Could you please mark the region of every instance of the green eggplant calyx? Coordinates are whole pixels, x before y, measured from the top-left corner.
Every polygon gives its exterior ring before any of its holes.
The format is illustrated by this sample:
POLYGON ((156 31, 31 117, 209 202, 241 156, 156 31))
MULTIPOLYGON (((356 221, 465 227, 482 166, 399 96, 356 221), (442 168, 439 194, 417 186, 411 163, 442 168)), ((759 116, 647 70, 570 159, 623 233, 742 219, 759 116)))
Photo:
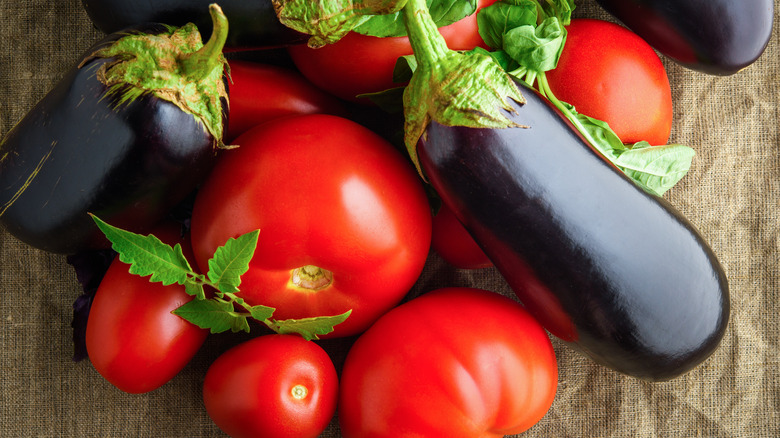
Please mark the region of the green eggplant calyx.
POLYGON ((168 31, 159 34, 129 33, 108 46, 96 51, 82 63, 97 58, 111 58, 115 60, 101 65, 96 74, 98 79, 108 88, 107 94, 117 95, 117 106, 128 104, 142 96, 150 94, 176 105, 183 111, 193 115, 213 137, 217 147, 223 147, 223 102, 228 103, 228 94, 224 79, 228 66, 222 51, 228 34, 227 19, 219 6, 211 4, 210 11, 213 22, 213 31, 211 37, 204 45, 197 27, 191 23, 178 28, 168 27, 168 31))
POLYGON ((412 78, 403 95, 405 118, 405 144, 410 156, 418 171, 422 175, 416 150, 418 142, 428 125, 433 121, 446 126, 461 126, 479 128, 498 128, 521 127, 506 115, 515 111, 509 100, 524 104, 525 100, 515 81, 488 55, 477 52, 459 52, 448 49, 429 12, 425 0, 408 0, 403 12, 407 30, 417 64, 412 78))
POLYGON ((315 48, 334 43, 340 39, 350 31, 375 15, 384 15, 399 12, 404 6, 407 0, 345 0, 327 1, 295 0, 272 0, 275 11, 280 22, 286 26, 297 31, 311 36, 308 42, 309 47, 315 48))

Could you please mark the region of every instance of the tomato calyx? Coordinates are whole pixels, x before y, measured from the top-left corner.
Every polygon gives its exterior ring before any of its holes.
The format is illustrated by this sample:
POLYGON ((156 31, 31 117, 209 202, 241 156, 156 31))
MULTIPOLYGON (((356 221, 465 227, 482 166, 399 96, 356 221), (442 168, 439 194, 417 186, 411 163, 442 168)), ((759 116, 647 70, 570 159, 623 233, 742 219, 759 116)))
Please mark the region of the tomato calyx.
POLYGON ((333 272, 314 265, 307 265, 293 269, 291 272, 290 284, 296 288, 315 292, 329 287, 333 281, 333 272))

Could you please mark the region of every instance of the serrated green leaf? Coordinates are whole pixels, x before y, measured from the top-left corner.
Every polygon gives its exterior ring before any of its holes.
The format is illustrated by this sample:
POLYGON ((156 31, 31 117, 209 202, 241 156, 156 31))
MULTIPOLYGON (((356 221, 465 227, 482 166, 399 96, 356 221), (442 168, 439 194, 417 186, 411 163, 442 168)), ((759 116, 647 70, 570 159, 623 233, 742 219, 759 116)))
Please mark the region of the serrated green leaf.
POLYGON ((348 318, 352 311, 352 309, 342 314, 333 316, 324 316, 299 319, 277 320, 272 321, 270 327, 279 334, 297 334, 308 340, 318 340, 320 335, 324 335, 333 332, 335 326, 343 322, 348 318))
POLYGON ((187 282, 183 285, 185 286, 185 291, 188 295, 193 296, 200 300, 206 300, 204 285, 200 282, 187 282))
POLYGON ((238 292, 238 287, 241 282, 241 276, 248 270, 250 262, 254 254, 257 244, 260 230, 256 230, 238 237, 229 239, 226 243, 215 251, 214 255, 208 262, 209 270, 207 275, 213 286, 223 293, 231 293, 238 292))
POLYGON ((195 299, 181 306, 172 312, 201 328, 209 329, 212 334, 221 333, 229 330, 235 333, 242 331, 249 332, 250 329, 247 321, 247 317, 234 311, 233 303, 215 300, 201 300, 195 299))
POLYGON ((252 306, 249 310, 251 315, 253 319, 263 322, 271 318, 275 312, 275 308, 261 305, 252 306))
POLYGON ((112 244, 112 248, 117 252, 120 260, 130 265, 129 272, 143 277, 150 276, 150 281, 168 285, 176 283, 185 284, 194 273, 189 263, 183 254, 181 246, 177 244, 173 247, 162 242, 154 235, 141 235, 112 226, 95 216, 91 215, 95 223, 112 244))

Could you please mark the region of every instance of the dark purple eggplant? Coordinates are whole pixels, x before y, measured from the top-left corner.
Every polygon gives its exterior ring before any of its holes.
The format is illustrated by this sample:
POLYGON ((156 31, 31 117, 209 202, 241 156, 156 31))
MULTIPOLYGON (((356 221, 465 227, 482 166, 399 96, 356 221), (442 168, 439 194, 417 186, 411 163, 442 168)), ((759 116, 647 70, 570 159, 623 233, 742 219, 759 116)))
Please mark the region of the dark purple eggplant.
POLYGON ((771 36, 774 18, 774 0, 596 0, 603 8, 644 39, 659 52, 688 68, 715 75, 728 75, 736 73, 755 62, 763 53, 771 36))
POLYGON ((649 380, 665 380, 687 372, 710 355, 722 339, 729 315, 729 297, 726 276, 715 255, 691 223, 663 199, 645 192, 596 152, 547 100, 526 86, 523 105, 515 104, 511 120, 526 127, 492 129, 430 124, 416 149, 423 169, 434 189, 473 235, 523 303, 552 334, 573 343, 598 362, 626 374, 649 380))
MULTIPOLYGON (((211 21, 207 11, 209 5, 215 0, 159 0, 155 1, 101 0, 82 0, 83 6, 96 28, 106 33, 112 33, 127 27, 152 22, 158 22, 178 26, 191 22, 195 23, 204 35, 211 31, 211 21)), ((228 19, 231 27, 226 43, 226 48, 233 49, 266 48, 283 46, 305 42, 308 37, 285 26, 279 22, 271 0, 223 0, 218 2, 228 19)))
MULTIPOLYGON (((0 144, 0 224, 20 240, 36 248, 56 253, 72 253, 109 246, 87 213, 138 232, 147 231, 190 193, 207 174, 215 160, 227 116, 227 89, 222 51, 228 23, 216 7, 212 12, 218 25, 207 44, 201 45, 197 29, 191 26, 176 29, 163 25, 147 25, 111 34, 94 46, 27 115, 10 130, 0 144), (199 80, 216 92, 199 91, 186 97, 202 97, 208 104, 210 118, 201 112, 185 110, 179 98, 170 96, 170 90, 144 89, 121 80, 112 80, 108 68, 123 67, 122 61, 144 57, 148 52, 127 52, 108 55, 128 36, 156 37, 184 31, 194 47, 179 58, 188 85, 199 80)), ((139 77, 147 79, 155 72, 141 68, 139 77)))

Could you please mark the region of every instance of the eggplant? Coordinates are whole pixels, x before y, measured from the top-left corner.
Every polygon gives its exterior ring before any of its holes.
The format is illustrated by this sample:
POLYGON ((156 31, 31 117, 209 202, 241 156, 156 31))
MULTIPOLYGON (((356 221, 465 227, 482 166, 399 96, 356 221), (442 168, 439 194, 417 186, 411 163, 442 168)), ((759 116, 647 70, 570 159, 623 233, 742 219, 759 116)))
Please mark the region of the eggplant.
POLYGON ((651 381, 671 379, 689 370, 707 358, 717 347, 726 330, 730 308, 727 279, 716 257, 693 225, 665 200, 641 189, 591 147, 560 112, 534 89, 523 87, 524 104, 515 104, 507 116, 522 127, 494 129, 443 125, 433 120, 416 146, 420 164, 431 185, 467 228, 526 307, 554 335, 572 344, 599 363, 626 374, 651 381))
POLYGON ((644 39, 659 52, 687 68, 714 75, 731 75, 752 64, 762 55, 771 36, 774 18, 774 0, 597 0, 600 6, 644 39))
MULTIPOLYGON (((178 26, 191 22, 195 23, 204 35, 211 31, 211 21, 207 11, 209 5, 215 0, 160 0, 154 1, 100 0, 82 0, 82 4, 90 19, 97 29, 105 33, 116 32, 124 28, 151 22, 158 22, 178 26)), ((278 19, 271 0, 223 0, 218 3, 227 17, 231 28, 225 45, 227 49, 271 48, 307 42, 308 36, 284 26, 278 19)))
POLYGON ((15 237, 33 247, 55 253, 72 254, 109 245, 87 213, 92 213, 104 220, 137 232, 145 232, 163 218, 205 178, 216 159, 227 117, 227 87, 222 49, 228 29, 224 16, 216 6, 210 10, 216 23, 210 40, 203 46, 197 29, 190 25, 175 29, 165 25, 146 25, 111 34, 88 50, 78 63, 9 131, 0 144, 0 224, 15 237), (142 49, 121 50, 131 37, 137 37, 130 46, 135 47, 141 37, 159 45, 160 37, 174 35, 187 41, 187 50, 176 55, 176 63, 184 73, 164 74, 146 67, 134 78, 117 74, 135 71, 124 61, 151 58, 152 64, 173 65, 170 58, 157 58, 152 50, 142 49), (187 88, 199 83, 203 88, 191 93, 170 88, 157 89, 149 82, 159 76, 178 78, 187 88), (206 110, 196 110, 202 102, 206 110))

